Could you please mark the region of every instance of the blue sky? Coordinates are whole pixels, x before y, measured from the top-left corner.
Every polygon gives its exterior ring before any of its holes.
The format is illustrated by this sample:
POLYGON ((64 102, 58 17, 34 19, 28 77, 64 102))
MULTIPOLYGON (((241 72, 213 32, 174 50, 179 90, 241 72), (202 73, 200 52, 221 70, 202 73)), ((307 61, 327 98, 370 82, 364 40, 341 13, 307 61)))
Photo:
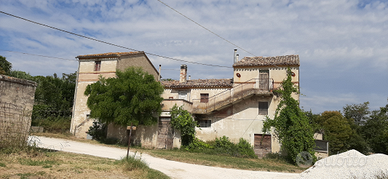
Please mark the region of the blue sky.
MULTIPOLYGON (((290 0, 274 1, 270 0, 248 1, 215 1, 207 0, 187 1, 163 0, 165 3, 228 40, 257 56, 275 56, 295 54, 300 55, 301 91, 302 95, 300 101, 303 109, 319 113, 328 110, 340 110, 347 104, 357 104, 369 101, 371 110, 387 105, 388 88, 388 1, 324 0, 320 1, 302 0, 290 0)), ((121 0, 113 1, 91 0, 3 0, 0 3, 0 10, 9 13, 73 32, 127 47, 155 54, 198 62, 232 67, 234 45, 226 42, 178 14, 156 0, 151 1, 121 0)), ((99 53, 129 51, 121 48, 99 43, 47 28, 5 15, 0 13, 0 54, 13 64, 14 69, 26 71, 33 75, 49 75, 76 72, 78 63, 74 58, 79 55, 99 53), (8 51, 12 51, 65 58, 70 60, 62 60, 22 54, 8 51)), ((187 63, 189 73, 193 79, 224 78, 232 78, 232 68, 221 68, 204 66, 187 63)), ((180 62, 149 55, 150 59, 156 67, 161 63, 163 78, 178 79, 180 62)), ((238 48, 240 58, 252 55, 238 48)))

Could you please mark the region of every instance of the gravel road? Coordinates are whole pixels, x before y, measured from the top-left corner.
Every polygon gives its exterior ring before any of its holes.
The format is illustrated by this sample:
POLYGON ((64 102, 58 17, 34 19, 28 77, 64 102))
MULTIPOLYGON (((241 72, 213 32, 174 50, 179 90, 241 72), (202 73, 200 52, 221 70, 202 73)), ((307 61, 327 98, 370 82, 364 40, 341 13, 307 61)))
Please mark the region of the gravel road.
MULTIPOLYGON (((151 168, 158 170, 175 179, 199 179, 197 178, 206 179, 246 179, 250 178, 261 179, 279 179, 294 178, 300 174, 294 173, 285 173, 275 172, 255 171, 243 170, 214 167, 178 162, 154 157, 143 153, 141 157, 151 168)), ((120 159, 126 156, 126 150, 117 148, 90 144, 68 140, 63 139, 33 136, 31 136, 28 141, 34 141, 38 147, 73 153, 85 154, 99 157, 115 159, 120 159)), ((131 155, 135 155, 132 152, 131 155)))

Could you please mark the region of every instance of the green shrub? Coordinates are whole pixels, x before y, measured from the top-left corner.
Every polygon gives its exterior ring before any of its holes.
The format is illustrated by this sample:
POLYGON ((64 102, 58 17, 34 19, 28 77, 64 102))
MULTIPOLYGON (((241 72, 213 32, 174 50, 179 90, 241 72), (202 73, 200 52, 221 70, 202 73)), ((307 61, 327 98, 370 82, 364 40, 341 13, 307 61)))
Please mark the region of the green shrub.
POLYGON ((247 141, 242 138, 241 139, 240 137, 239 142, 237 145, 238 153, 243 157, 253 158, 257 158, 256 154, 255 153, 252 145, 247 141))
POLYGON ((137 152, 134 152, 136 153, 132 156, 128 156, 128 158, 124 158, 119 161, 118 162, 123 165, 124 165, 125 170, 129 171, 136 170, 144 170, 148 169, 148 165, 141 159, 141 153, 139 158, 136 157, 137 152))
POLYGON ((196 138, 186 147, 183 149, 192 152, 202 153, 214 155, 227 155, 236 157, 253 158, 257 158, 251 145, 251 144, 242 138, 240 138, 239 143, 235 144, 230 141, 228 137, 224 136, 223 137, 217 138, 216 137, 215 141, 204 142, 196 138))
MULTIPOLYGON (((92 126, 89 127, 88 134, 93 137, 93 139, 101 142, 105 142, 107 134, 107 126, 104 124, 100 123, 96 121, 94 121, 92 126)), ((115 139, 110 139, 107 141, 111 143, 109 144, 115 144, 118 142, 116 141, 112 141, 115 139)))
POLYGON ((52 117, 51 115, 51 117, 32 120, 32 126, 39 126, 43 127, 46 132, 57 133, 64 133, 69 131, 70 129, 71 121, 71 117, 52 117))

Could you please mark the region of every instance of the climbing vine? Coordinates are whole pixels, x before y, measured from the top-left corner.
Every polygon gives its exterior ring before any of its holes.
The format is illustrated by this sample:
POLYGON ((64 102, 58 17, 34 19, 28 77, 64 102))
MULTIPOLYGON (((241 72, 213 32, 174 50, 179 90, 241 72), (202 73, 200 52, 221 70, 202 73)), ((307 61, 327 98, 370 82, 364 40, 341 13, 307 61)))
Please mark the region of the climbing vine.
POLYGON ((295 164, 297 155, 304 151, 309 152, 314 159, 314 149, 315 144, 313 136, 314 136, 314 132, 305 113, 299 108, 299 102, 292 97, 292 93, 298 93, 297 89, 294 85, 292 81, 291 71, 288 67, 287 74, 287 79, 282 82, 282 88, 275 91, 281 98, 281 100, 276 110, 275 114, 274 119, 271 119, 267 116, 264 122, 263 132, 266 133, 271 130, 271 127, 274 127, 276 135, 280 141, 282 145, 282 150, 288 154, 287 158, 295 164))
POLYGON ((191 115, 187 110, 184 110, 182 106, 178 107, 177 105, 174 105, 171 112, 171 124, 173 128, 180 131, 181 133, 182 144, 183 146, 187 146, 192 143, 195 138, 195 128, 197 125, 196 120, 195 122, 191 115))

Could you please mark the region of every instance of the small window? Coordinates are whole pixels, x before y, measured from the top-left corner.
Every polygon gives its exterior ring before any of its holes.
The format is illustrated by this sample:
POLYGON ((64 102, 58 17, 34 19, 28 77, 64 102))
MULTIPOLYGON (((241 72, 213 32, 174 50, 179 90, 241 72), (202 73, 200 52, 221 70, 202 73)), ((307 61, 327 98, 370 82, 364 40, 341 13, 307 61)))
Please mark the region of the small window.
POLYGON ((201 120, 197 121, 197 122, 200 128, 201 127, 211 127, 211 120, 201 120))
POLYGON ((209 94, 207 93, 201 93, 200 96, 200 102, 203 103, 208 103, 209 98, 209 94))
POLYGON ((173 97, 169 97, 169 99, 173 99, 173 97))
POLYGON ((259 102, 259 115, 268 115, 268 102, 259 102))
POLYGON ((94 71, 100 71, 101 67, 101 61, 95 61, 95 66, 94 71))

